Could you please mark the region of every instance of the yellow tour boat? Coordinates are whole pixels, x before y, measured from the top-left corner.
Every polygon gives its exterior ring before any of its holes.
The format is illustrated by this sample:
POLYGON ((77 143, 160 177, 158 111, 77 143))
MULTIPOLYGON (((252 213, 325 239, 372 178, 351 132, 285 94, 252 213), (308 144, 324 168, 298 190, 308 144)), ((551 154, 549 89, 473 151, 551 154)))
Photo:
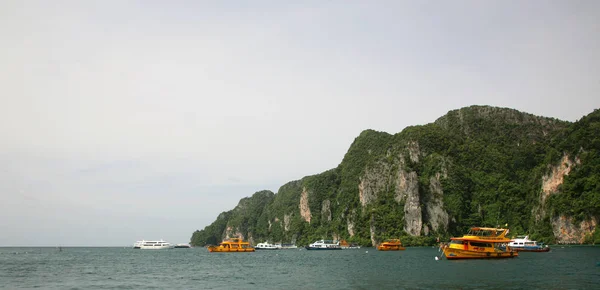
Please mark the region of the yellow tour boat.
POLYGON ((211 246, 207 247, 209 252, 254 252, 255 248, 251 246, 248 242, 244 242, 242 239, 236 238, 230 238, 232 239, 227 239, 222 242, 217 246, 211 246))
POLYGON ((471 259, 504 258, 509 258, 518 257, 518 252, 511 250, 506 250, 504 245, 512 241, 504 236, 508 233, 508 229, 480 227, 473 227, 467 234, 462 237, 451 238, 450 244, 443 247, 443 253, 447 259, 471 259))
POLYGON ((400 239, 389 239, 379 244, 380 245, 376 248, 380 251, 394 251, 405 250, 405 247, 403 247, 401 242, 400 239))

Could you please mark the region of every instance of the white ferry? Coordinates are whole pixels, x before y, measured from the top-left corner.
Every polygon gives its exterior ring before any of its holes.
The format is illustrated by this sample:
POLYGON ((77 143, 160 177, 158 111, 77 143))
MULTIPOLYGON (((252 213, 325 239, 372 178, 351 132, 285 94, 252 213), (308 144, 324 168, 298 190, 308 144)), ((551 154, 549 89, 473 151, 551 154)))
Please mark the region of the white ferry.
POLYGON ((257 250, 275 250, 279 249, 278 247, 272 244, 266 242, 264 243, 258 243, 255 248, 257 250))
POLYGON ((338 242, 334 243, 333 241, 329 240, 319 240, 305 247, 308 250, 340 250, 342 249, 338 242))
POLYGON ((143 241, 143 243, 141 243, 139 248, 142 249, 169 249, 174 247, 169 243, 163 240, 159 240, 161 241, 143 241))

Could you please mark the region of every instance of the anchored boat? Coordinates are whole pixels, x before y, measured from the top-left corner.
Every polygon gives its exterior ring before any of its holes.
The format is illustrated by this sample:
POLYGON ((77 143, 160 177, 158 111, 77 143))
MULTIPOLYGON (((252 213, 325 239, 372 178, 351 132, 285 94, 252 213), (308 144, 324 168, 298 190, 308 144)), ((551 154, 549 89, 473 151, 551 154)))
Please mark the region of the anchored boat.
POLYGON ((143 241, 139 247, 139 249, 148 249, 153 250, 166 249, 170 249, 174 247, 170 244, 171 243, 165 241, 161 239, 162 240, 156 241, 143 241))
POLYGON ((402 246, 400 239, 389 239, 379 244, 380 245, 376 248, 380 251, 394 251, 405 250, 405 247, 402 246))
POLYGON ((450 244, 444 247, 443 253, 447 259, 473 259, 512 258, 518 256, 518 252, 510 249, 505 249, 501 246, 512 241, 504 236, 508 233, 508 229, 480 227, 473 227, 467 234, 462 237, 451 238, 450 244))
POLYGON ((538 243, 535 241, 529 240, 529 236, 518 236, 508 244, 508 248, 515 251, 524 252, 546 252, 550 251, 549 246, 542 243, 538 243))
POLYGON ((217 246, 208 246, 207 248, 209 252, 253 252, 256 250, 248 242, 244 242, 242 239, 236 238, 230 238, 232 239, 227 239, 222 242, 217 246))
POLYGON ((257 250, 276 250, 280 248, 275 245, 271 244, 267 242, 263 242, 265 243, 258 243, 255 248, 257 250))
POLYGON ((339 242, 335 243, 333 241, 329 240, 319 240, 305 247, 308 250, 340 250, 342 249, 339 244, 339 242))

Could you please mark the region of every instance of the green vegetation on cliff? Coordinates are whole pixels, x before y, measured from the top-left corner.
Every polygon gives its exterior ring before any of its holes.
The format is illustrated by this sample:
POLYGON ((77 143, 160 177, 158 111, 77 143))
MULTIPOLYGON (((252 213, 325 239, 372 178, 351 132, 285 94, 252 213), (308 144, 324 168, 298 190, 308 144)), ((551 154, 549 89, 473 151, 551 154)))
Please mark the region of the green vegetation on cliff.
MULTIPOLYGON (((227 236, 239 236, 252 241, 293 242, 304 245, 318 239, 344 239, 367 246, 387 238, 401 237, 406 245, 426 245, 435 243, 438 236, 442 239, 461 234, 470 226, 492 226, 509 224, 512 233, 529 233, 535 238, 548 242, 567 240, 555 235, 560 226, 558 217, 576 222, 589 221, 594 225, 600 216, 600 111, 596 111, 574 123, 536 116, 511 109, 482 106, 473 106, 452 111, 430 124, 410 127, 395 135, 369 130, 363 131, 354 141, 340 164, 334 169, 284 184, 276 194, 266 191, 259 192, 248 198, 242 199, 235 209, 221 214, 214 223, 193 234, 191 243, 196 246, 215 243, 227 236), (557 190, 548 193, 544 184, 545 180, 551 180, 553 170, 565 156, 576 163, 557 190)), ((588 242, 599 241, 600 231, 592 229, 581 229, 576 225, 567 224, 574 235, 588 242)))

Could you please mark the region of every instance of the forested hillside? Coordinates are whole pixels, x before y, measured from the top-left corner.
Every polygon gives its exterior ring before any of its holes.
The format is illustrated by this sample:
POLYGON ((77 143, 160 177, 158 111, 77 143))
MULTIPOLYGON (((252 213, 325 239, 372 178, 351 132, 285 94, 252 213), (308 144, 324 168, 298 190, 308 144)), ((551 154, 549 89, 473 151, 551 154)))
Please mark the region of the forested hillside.
POLYGON ((575 123, 531 115, 511 109, 483 106, 473 106, 449 112, 434 122, 426 125, 409 127, 394 135, 370 130, 363 131, 354 141, 339 165, 328 171, 284 184, 275 195, 268 191, 257 192, 251 197, 242 199, 235 209, 221 214, 213 224, 193 233, 191 243, 197 246, 216 243, 226 237, 241 237, 255 243, 265 240, 303 245, 318 239, 344 239, 367 246, 392 237, 401 237, 406 245, 433 244, 438 237, 442 239, 461 234, 470 226, 492 226, 508 224, 513 234, 528 234, 541 241, 567 243, 600 242, 600 232, 596 226, 600 217, 600 111, 596 110, 575 123))

